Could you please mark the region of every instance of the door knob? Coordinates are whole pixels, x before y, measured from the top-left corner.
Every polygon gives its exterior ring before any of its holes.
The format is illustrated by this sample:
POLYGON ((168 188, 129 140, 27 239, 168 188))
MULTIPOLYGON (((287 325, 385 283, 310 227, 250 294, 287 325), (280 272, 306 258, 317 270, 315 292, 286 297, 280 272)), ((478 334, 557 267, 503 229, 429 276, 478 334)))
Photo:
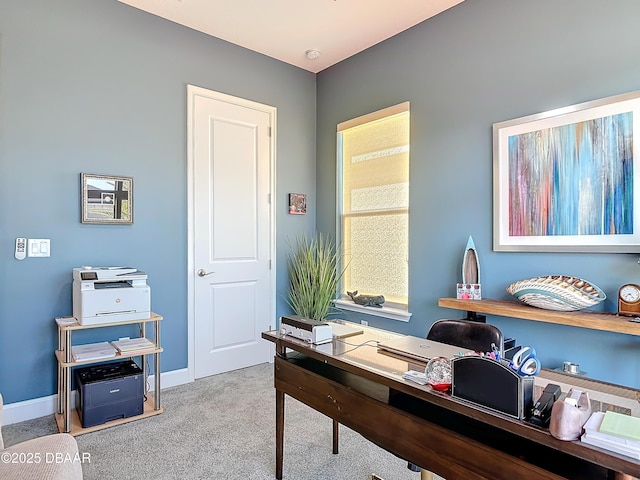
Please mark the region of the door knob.
POLYGON ((198 276, 203 277, 208 276, 206 275, 210 275, 216 272, 207 272, 203 269, 199 269, 197 272, 198 276))

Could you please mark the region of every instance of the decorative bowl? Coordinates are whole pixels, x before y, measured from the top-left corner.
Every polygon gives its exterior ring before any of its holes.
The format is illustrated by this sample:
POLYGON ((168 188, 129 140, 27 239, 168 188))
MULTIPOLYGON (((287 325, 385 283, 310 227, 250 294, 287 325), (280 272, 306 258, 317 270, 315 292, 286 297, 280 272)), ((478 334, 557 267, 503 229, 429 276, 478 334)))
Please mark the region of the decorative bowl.
POLYGON ((558 275, 552 275, 516 281, 507 287, 506 291, 524 303, 536 307, 549 310, 564 311, 574 311, 583 309, 593 306, 606 299, 605 293, 598 287, 592 283, 577 277, 558 275))

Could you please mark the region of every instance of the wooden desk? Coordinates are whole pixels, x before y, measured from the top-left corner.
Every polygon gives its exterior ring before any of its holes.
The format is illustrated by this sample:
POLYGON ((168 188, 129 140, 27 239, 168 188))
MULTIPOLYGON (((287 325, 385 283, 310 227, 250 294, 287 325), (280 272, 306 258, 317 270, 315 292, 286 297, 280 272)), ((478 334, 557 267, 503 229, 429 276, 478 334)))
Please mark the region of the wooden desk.
MULTIPOLYGON (((411 462, 450 480, 463 479, 511 480, 540 479, 602 479, 625 478, 625 474, 640 478, 640 461, 576 442, 563 442, 552 437, 547 430, 470 404, 434 390, 402 379, 402 374, 410 369, 419 369, 425 366, 411 360, 378 352, 377 341, 398 336, 382 330, 365 327, 363 334, 316 346, 282 335, 277 331, 264 332, 261 337, 276 344, 274 381, 276 390, 276 479, 281 480, 283 476, 283 455, 285 395, 289 395, 355 431, 379 446, 411 462)), ((337 436, 334 430, 334 453, 337 453, 337 436)))

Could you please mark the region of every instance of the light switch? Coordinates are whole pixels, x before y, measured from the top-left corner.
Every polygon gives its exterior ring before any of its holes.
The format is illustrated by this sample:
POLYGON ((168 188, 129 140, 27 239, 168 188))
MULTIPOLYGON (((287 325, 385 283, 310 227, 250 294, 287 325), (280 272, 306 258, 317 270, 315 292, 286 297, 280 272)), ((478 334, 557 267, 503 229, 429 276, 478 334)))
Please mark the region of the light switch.
POLYGON ((27 251, 29 257, 50 257, 50 239, 28 239, 28 247, 27 251))

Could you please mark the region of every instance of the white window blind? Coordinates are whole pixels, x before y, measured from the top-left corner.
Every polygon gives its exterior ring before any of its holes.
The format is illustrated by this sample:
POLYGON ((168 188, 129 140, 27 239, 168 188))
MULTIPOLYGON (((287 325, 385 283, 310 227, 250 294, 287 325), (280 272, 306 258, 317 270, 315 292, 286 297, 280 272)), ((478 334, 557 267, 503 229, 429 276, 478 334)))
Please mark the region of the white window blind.
POLYGON ((342 294, 357 290, 359 294, 383 294, 386 300, 386 304, 398 304, 406 307, 408 303, 408 222, 409 200, 409 103, 406 102, 338 125, 338 164, 340 173, 338 190, 340 210, 341 247, 346 267, 342 285, 342 294))

